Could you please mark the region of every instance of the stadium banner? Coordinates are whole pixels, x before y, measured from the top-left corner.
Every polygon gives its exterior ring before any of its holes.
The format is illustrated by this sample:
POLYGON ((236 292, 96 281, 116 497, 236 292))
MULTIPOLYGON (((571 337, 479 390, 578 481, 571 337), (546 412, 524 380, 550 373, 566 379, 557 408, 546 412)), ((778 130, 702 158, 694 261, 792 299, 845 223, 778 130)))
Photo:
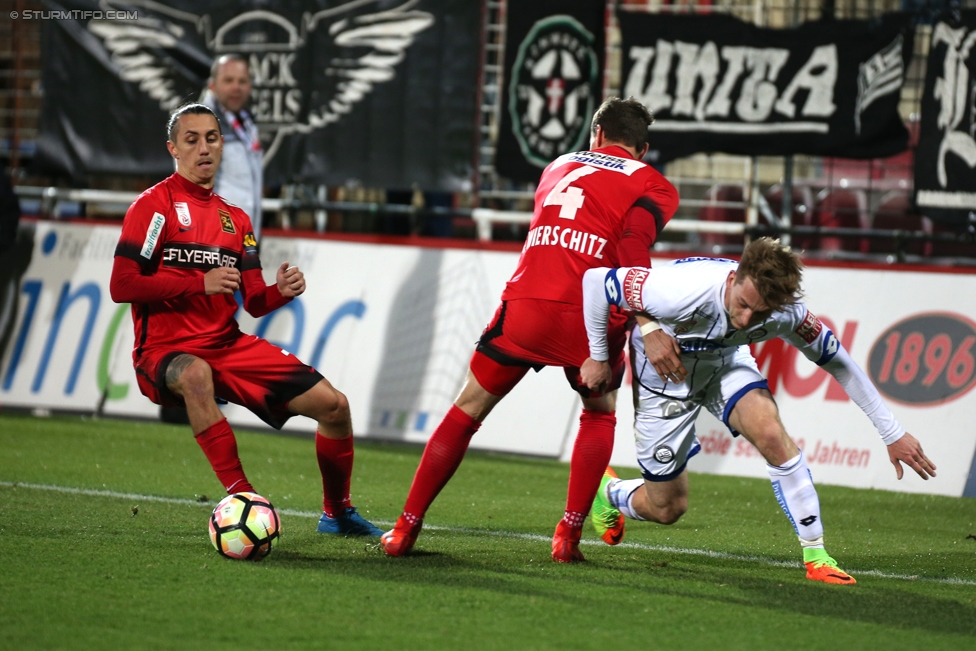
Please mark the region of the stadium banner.
POLYGON ((248 59, 252 77, 251 111, 261 132, 267 186, 295 182, 378 186, 453 191, 470 187, 474 149, 481 4, 462 0, 287 0, 273 4, 257 0, 229 3, 216 0, 172 0, 166 3, 70 0, 44 1, 44 10, 23 11, 23 20, 42 20, 42 78, 45 94, 39 125, 37 171, 83 183, 89 174, 129 174, 161 179, 173 172, 173 162, 164 145, 167 113, 185 102, 199 100, 206 86, 213 58, 235 53, 248 59))
MULTIPOLYGON (((976 430, 970 425, 976 404, 976 304, 958 298, 976 294, 976 273, 821 266, 812 262, 805 272, 806 301, 874 381, 898 420, 919 439, 938 468, 938 477, 925 482, 909 470, 899 482, 873 424, 826 373, 777 340, 760 344, 755 350, 789 432, 805 450, 815 481, 824 484, 976 497, 976 430)), ((373 244, 271 236, 261 242, 267 283, 280 262, 287 260, 304 270, 309 287, 301 297, 259 320, 240 312, 242 329, 263 337, 318 369, 349 397, 356 436, 424 443, 459 393, 475 343, 494 311, 501 292, 517 262, 517 252, 373 244)), ((0 405, 53 411, 64 410, 153 419, 160 413, 138 390, 132 364, 133 331, 129 307, 111 302, 109 280, 120 226, 80 225, 28 220, 35 247, 19 285, 13 334, 0 359, 0 405)), ((473 448, 569 459, 578 425, 580 403, 560 370, 548 368, 528 376, 493 412, 472 442, 473 448)), ((689 462, 689 471, 766 478, 765 462, 751 446, 704 412, 697 425, 703 451, 689 462)), ((619 393, 614 464, 635 467, 629 379, 619 393)), ((267 427, 246 409, 230 404, 223 409, 234 427, 267 427)), ((284 429, 311 436, 315 422, 295 416, 284 429)))
POLYGON ((920 141, 915 153, 915 180, 916 202, 923 214, 951 224, 965 224, 970 219, 976 222, 976 10, 946 13, 935 22, 928 51, 928 63, 921 105, 920 141))
POLYGON ((651 14, 621 10, 617 13, 622 35, 622 95, 636 97, 656 115, 648 161, 660 163, 703 151, 747 155, 780 155, 803 154, 857 158, 886 157, 907 149, 908 135, 897 110, 903 79, 913 48, 913 32, 908 14, 887 14, 876 20, 834 20, 805 23, 791 29, 761 28, 728 15, 651 14))
POLYGON ((602 0, 587 0, 569 3, 558 0, 540 0, 533 2, 509 3, 507 17, 501 123, 494 165, 498 174, 516 182, 535 183, 546 166, 560 154, 588 148, 590 120, 601 100, 603 83, 606 3, 602 0))

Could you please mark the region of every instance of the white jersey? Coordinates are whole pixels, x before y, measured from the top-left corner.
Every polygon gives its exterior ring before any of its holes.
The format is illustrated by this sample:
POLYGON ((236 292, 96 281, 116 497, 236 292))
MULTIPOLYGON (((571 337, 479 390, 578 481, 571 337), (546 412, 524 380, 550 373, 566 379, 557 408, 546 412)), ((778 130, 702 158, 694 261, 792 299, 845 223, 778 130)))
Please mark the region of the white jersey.
MULTIPOLYGON (((678 388, 660 378, 650 364, 638 364, 640 382, 650 391, 666 396, 675 391, 689 395, 702 388, 693 384, 707 382, 713 369, 730 363, 737 351, 749 345, 779 337, 802 352, 807 358, 830 372, 872 421, 887 444, 895 442, 905 431, 884 404, 875 387, 842 346, 836 336, 801 302, 783 307, 761 323, 743 330, 733 328, 725 306, 727 277, 739 267, 736 261, 711 258, 685 258, 650 269, 637 267, 614 269, 598 268, 587 271, 583 280, 584 312, 592 359, 602 362, 608 358, 606 336, 609 305, 617 305, 626 310, 647 312, 658 320, 663 330, 677 340, 682 351, 682 362, 689 371, 688 386, 678 388)), ((634 336, 632 340, 637 356, 644 356, 642 337, 634 336)))

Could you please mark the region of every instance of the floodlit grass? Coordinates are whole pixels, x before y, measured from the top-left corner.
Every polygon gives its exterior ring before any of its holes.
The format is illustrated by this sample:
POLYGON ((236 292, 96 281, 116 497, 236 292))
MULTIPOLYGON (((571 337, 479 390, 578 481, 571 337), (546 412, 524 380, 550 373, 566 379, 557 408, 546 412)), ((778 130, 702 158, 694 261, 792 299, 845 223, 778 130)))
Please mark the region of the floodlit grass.
MULTIPOLYGON (((21 649, 427 649, 965 649, 976 645, 976 537, 976 500, 820 487, 829 550, 860 582, 855 587, 819 585, 804 579, 796 538, 775 502, 768 481, 699 475, 691 477, 691 510, 673 527, 629 522, 624 545, 605 547, 587 525, 586 564, 562 567, 549 560, 549 538, 563 508, 568 466, 551 461, 472 452, 431 510, 413 557, 387 559, 372 540, 327 537, 314 533, 321 488, 311 440, 246 432, 237 434, 245 469, 258 490, 284 511, 282 540, 263 563, 232 562, 216 555, 206 535, 207 515, 223 492, 186 427, 64 417, 44 419, 0 413, 0 614, 0 648, 21 649)), ((389 526, 399 512, 421 452, 419 448, 357 442, 353 497, 367 517, 389 526)))

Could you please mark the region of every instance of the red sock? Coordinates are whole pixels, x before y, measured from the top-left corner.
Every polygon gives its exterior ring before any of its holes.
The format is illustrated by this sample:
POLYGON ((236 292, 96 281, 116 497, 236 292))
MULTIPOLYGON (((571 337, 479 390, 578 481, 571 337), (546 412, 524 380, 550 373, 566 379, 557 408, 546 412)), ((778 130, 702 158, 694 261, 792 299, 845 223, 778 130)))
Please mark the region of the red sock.
POLYGON ((330 517, 334 517, 345 512, 346 508, 351 505, 350 498, 350 482, 354 455, 353 440, 351 436, 340 439, 334 439, 323 436, 320 432, 316 432, 315 442, 317 459, 322 478, 323 492, 323 511, 330 517))
POLYGON ((409 492, 404 509, 404 514, 415 519, 423 518, 429 506, 454 474, 461 462, 468 447, 472 436, 481 425, 457 407, 453 405, 435 430, 427 444, 409 492))
POLYGON ((236 440, 233 432, 226 419, 222 419, 196 436, 196 440, 203 450, 219 480, 225 488, 228 494, 240 492, 255 492, 245 475, 239 458, 236 440))
MULTIPOLYGON (((580 428, 575 443, 571 463, 566 512, 585 515, 590 512, 593 501, 612 454, 616 419, 614 413, 583 409, 580 419, 580 428)), ((582 519, 574 516, 570 521, 564 518, 570 526, 582 526, 582 519)))

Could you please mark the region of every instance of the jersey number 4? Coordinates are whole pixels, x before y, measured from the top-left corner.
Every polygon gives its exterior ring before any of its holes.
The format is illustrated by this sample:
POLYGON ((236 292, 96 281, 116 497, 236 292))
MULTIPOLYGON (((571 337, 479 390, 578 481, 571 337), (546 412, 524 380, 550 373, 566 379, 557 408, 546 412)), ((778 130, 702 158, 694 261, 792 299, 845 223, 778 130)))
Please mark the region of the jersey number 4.
POLYGON ((581 188, 571 186, 570 184, 583 177, 598 171, 598 168, 583 165, 571 171, 558 182, 546 197, 543 206, 553 205, 560 206, 559 218, 566 219, 575 219, 576 212, 582 207, 585 198, 581 188))

